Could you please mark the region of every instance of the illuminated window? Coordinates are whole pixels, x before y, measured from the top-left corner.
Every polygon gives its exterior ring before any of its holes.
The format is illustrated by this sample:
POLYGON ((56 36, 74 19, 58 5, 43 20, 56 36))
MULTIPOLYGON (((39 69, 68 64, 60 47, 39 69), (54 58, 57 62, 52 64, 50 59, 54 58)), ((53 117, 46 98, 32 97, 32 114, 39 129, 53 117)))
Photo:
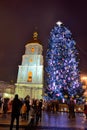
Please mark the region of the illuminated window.
POLYGON ((28 80, 26 81, 31 82, 32 82, 32 72, 29 72, 28 75, 28 80))
POLYGON ((34 52, 34 48, 31 48, 31 52, 34 52))
POLYGON ((30 59, 29 62, 32 62, 34 60, 30 59))

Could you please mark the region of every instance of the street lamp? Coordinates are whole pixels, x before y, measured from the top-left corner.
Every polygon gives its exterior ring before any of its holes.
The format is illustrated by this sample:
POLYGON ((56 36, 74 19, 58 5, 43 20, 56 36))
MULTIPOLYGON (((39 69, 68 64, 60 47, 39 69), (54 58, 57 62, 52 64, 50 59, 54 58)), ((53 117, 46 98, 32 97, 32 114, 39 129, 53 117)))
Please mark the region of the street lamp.
POLYGON ((82 88, 85 90, 84 95, 84 96, 87 100, 87 76, 85 75, 81 75, 81 81, 83 84, 82 88))

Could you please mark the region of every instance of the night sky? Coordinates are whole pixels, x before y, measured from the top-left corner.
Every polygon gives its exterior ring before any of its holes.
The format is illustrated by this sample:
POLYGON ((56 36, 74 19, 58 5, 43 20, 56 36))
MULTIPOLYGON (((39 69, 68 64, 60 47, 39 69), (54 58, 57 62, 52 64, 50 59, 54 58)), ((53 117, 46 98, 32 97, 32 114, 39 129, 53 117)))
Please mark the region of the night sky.
POLYGON ((25 52, 25 45, 32 39, 32 35, 35 30, 36 27, 39 34, 38 36, 42 44, 44 49, 43 54, 45 59, 46 50, 48 44, 48 40, 50 32, 54 26, 55 26, 57 21, 61 21, 72 33, 73 38, 76 42, 79 52, 80 64, 79 62, 81 73, 87 73, 87 5, 86 0, 0 0, 0 81, 4 81, 9 82, 12 80, 16 83, 18 70, 18 65, 21 65, 22 60, 22 56, 25 52))

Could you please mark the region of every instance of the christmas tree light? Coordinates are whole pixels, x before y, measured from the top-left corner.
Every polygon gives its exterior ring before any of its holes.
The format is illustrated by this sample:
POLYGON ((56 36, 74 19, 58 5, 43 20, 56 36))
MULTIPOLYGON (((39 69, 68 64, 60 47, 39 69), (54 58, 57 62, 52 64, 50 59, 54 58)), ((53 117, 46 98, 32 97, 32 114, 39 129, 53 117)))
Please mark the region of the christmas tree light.
POLYGON ((82 85, 80 81, 79 66, 78 52, 76 48, 76 43, 73 39, 72 37, 72 33, 60 22, 57 22, 57 25, 55 26, 54 27, 50 33, 49 41, 48 46, 47 52, 46 55, 46 68, 45 66, 46 74, 46 85, 47 85, 46 89, 45 93, 46 92, 48 99, 64 99, 66 97, 70 98, 71 97, 77 98, 81 97, 83 92, 82 87, 82 85))

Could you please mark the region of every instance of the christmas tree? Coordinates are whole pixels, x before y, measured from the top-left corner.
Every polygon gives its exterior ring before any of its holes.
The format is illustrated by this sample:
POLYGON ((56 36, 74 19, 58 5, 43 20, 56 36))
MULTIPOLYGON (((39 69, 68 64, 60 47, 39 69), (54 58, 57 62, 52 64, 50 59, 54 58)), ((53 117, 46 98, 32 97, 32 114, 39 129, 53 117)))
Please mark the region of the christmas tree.
POLYGON ((79 61, 78 56, 78 52, 76 48, 76 42, 73 40, 71 32, 61 23, 59 21, 55 27, 54 25, 54 27, 50 33, 49 41, 48 43, 48 47, 46 55, 46 65, 45 69, 46 73, 46 87, 45 92, 47 96, 45 96, 49 99, 63 99, 73 97, 76 99, 77 99, 81 98, 83 93, 82 86, 81 82, 80 81, 79 61))

